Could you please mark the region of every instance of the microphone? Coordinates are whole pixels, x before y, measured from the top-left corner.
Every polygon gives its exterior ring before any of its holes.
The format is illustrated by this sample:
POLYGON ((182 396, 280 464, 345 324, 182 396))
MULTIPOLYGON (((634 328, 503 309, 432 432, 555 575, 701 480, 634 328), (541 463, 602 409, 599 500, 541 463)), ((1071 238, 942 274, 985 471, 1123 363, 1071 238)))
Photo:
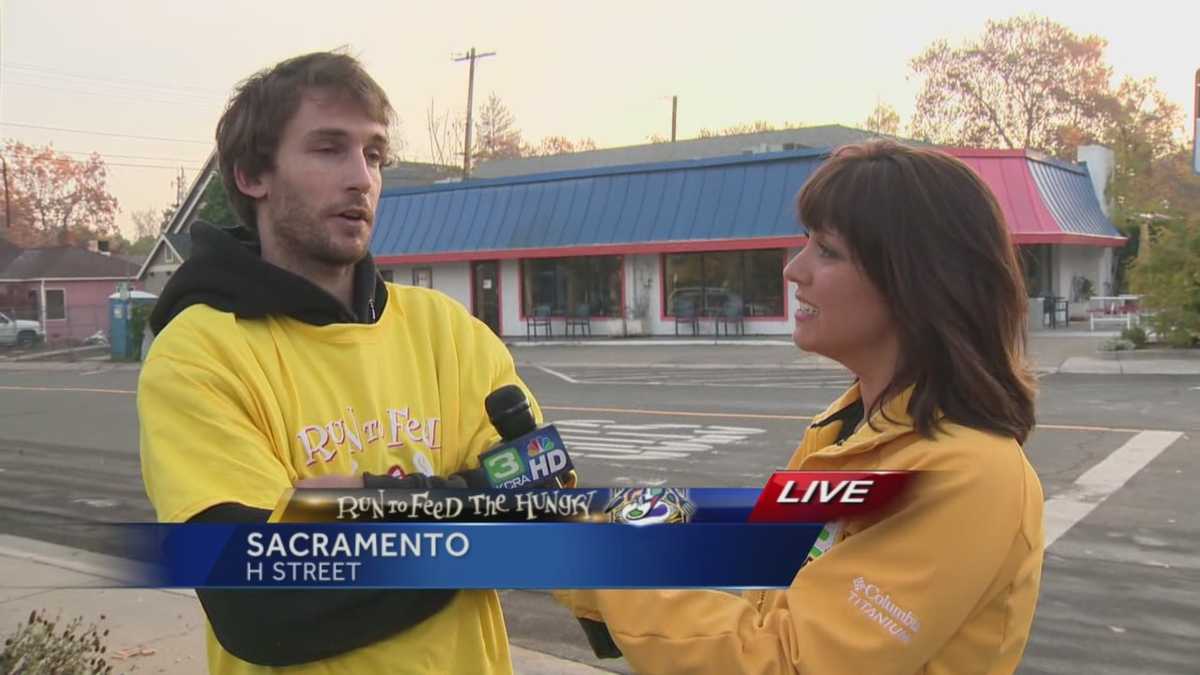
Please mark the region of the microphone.
POLYGON ((460 473, 470 487, 502 489, 523 488, 554 488, 575 487, 576 476, 572 462, 559 433, 553 425, 537 426, 527 397, 520 387, 510 384, 496 390, 485 398, 485 407, 490 421, 501 436, 502 442, 479 455, 480 469, 460 473))
MULTIPOLYGON (((500 444, 480 454, 480 468, 462 474, 470 487, 480 488, 549 487, 572 488, 577 485, 577 475, 560 435, 552 424, 538 428, 527 398, 522 389, 515 385, 506 385, 489 394, 484 401, 489 419, 500 435, 502 440, 500 444)), ((596 656, 600 658, 620 658, 622 654, 604 623, 580 618, 579 622, 596 656)))

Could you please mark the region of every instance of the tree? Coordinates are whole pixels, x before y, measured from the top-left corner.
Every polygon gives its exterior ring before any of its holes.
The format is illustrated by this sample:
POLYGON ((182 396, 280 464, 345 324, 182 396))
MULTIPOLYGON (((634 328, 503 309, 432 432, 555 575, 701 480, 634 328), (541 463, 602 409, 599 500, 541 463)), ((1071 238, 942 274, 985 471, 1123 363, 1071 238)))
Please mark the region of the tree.
POLYGON ((108 191, 106 165, 97 153, 84 160, 77 160, 55 150, 51 144, 40 148, 9 140, 4 148, 9 177, 10 201, 13 205, 13 222, 8 224, 8 234, 11 241, 23 247, 56 244, 74 244, 92 239, 110 236, 116 231, 115 216, 118 210, 118 201, 108 191))
POLYGON ((1149 242, 1154 228, 1167 223, 1188 221, 1200 214, 1200 180, 1190 171, 1190 155, 1182 139, 1183 111, 1159 90, 1153 78, 1140 79, 1125 78, 1114 92, 1112 104, 1105 112, 1104 127, 1100 141, 1114 152, 1114 173, 1107 189, 1113 208, 1111 216, 1114 223, 1130 240, 1117 254, 1116 289, 1125 290, 1128 267, 1139 255, 1143 242, 1149 242))
POLYGON ((395 164, 406 160, 409 148, 404 126, 401 121, 397 118, 389 131, 388 151, 387 164, 395 164))
POLYGON ((1183 119, 1181 107, 1169 101, 1157 87, 1154 77, 1140 80, 1125 78, 1115 92, 1113 104, 1107 111, 1101 142, 1113 150, 1116 164, 1111 189, 1115 197, 1120 200, 1117 208, 1127 214, 1161 212, 1168 209, 1178 186, 1164 180, 1162 162, 1184 150, 1180 132, 1183 119))
POLYGON ((1158 230, 1149 249, 1133 264, 1131 275, 1134 291, 1143 295, 1143 304, 1155 312, 1149 319, 1156 332, 1174 346, 1191 346, 1200 335, 1200 223, 1177 221, 1165 225, 1158 230))
POLYGON ((544 156, 587 151, 598 149, 592 138, 585 138, 574 141, 562 136, 547 136, 535 145, 530 145, 523 148, 522 154, 526 156, 544 156))
POLYGON ((127 243, 122 247, 120 252, 132 255, 146 256, 151 252, 158 241, 158 237, 142 237, 131 243, 127 243))
POLYGON ((155 209, 143 209, 145 210, 134 211, 131 216, 135 226, 135 240, 147 238, 156 238, 162 229, 161 215, 159 211, 155 209))
POLYGON ((750 123, 744 123, 731 126, 719 130, 715 130, 707 128, 702 128, 699 133, 699 138, 710 138, 714 137, 766 132, 776 130, 775 126, 769 122, 764 120, 757 120, 750 123))
POLYGON ((1112 104, 1109 86, 1112 71, 1104 59, 1105 39, 1093 35, 1081 36, 1048 19, 1030 15, 986 23, 983 35, 954 47, 944 40, 936 41, 909 63, 915 75, 923 78, 912 121, 912 135, 937 144, 1038 149, 1067 159, 1076 145, 1098 137, 1102 127, 1099 113, 1112 104))
MULTIPOLYGON (((228 198, 220 172, 214 171, 214 175, 208 183, 201 198, 196 218, 218 226, 232 226, 240 223, 228 198)), ((174 209, 164 209, 163 216, 164 228, 174 214, 174 209)))
POLYGON ((479 111, 475 127, 475 139, 472 150, 473 160, 483 161, 491 159, 508 159, 521 157, 524 149, 521 132, 516 128, 513 114, 497 95, 493 91, 479 111))
POLYGON ((426 113, 426 128, 432 163, 444 166, 462 166, 465 123, 461 117, 454 116, 448 111, 438 111, 432 98, 426 113))
POLYGON ((873 133, 894 136, 898 135, 900 124, 899 115, 893 107, 881 101, 863 123, 863 128, 873 133))

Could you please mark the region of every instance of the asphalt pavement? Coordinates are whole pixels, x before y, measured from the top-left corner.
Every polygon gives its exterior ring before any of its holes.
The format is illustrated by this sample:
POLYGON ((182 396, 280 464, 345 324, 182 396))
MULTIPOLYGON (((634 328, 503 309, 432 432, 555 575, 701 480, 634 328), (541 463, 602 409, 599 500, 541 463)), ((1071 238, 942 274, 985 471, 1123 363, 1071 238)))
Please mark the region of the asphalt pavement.
MULTIPOLYGON (((1155 352, 1117 358, 1094 351, 1104 336, 1059 334, 1034 338, 1031 353, 1040 374, 1039 426, 1025 449, 1043 481, 1047 499, 1048 547, 1037 617, 1021 673, 1200 673, 1200 524, 1187 516, 1200 510, 1200 492, 1195 489, 1200 426, 1200 361, 1193 352, 1155 352)), ((562 431, 586 483, 757 486, 790 455, 807 422, 847 385, 850 374, 826 360, 801 354, 781 340, 748 340, 719 343, 661 341, 515 344, 511 347, 522 375, 562 431)), ((31 582, 52 577, 63 560, 128 554, 116 549, 103 524, 154 519, 141 484, 137 455, 136 366, 86 360, 68 364, 0 361, 0 537, 0 618, 0 634, 42 601, 78 613, 113 604, 108 616, 122 622, 121 645, 139 642, 127 625, 139 610, 155 619, 158 661, 142 655, 127 662, 162 672, 192 672, 183 666, 197 663, 194 601, 186 596, 129 591, 28 591, 31 582), (165 607, 160 614, 145 610, 147 602, 165 607)), ((508 591, 501 596, 521 672, 559 672, 588 666, 629 673, 624 662, 594 660, 575 623, 544 592, 508 591)))

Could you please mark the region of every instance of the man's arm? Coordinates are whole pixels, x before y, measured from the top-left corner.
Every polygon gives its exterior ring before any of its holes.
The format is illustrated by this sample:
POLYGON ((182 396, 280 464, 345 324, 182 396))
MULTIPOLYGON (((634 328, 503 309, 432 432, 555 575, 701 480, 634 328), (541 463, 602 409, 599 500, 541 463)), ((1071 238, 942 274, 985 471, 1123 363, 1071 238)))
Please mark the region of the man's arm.
MULTIPOLYGON (((274 444, 264 430, 270 427, 253 398, 237 377, 221 364, 196 358, 171 359, 160 354, 146 361, 139 380, 138 409, 141 431, 141 464, 147 492, 161 522, 206 522, 265 523, 282 493, 293 486, 293 478, 272 451, 274 444)), ((410 628, 439 611, 453 600, 455 591, 303 590, 274 589, 266 590, 199 590, 198 595, 220 644, 235 657, 261 665, 284 666, 327 658, 383 639, 410 628)))
MULTIPOLYGON (((452 601, 456 590, 352 590, 330 589, 297 590, 283 589, 255 590, 227 590, 197 589, 197 594, 219 642, 231 654, 250 663, 268 666, 288 666, 329 658, 379 641, 412 627, 437 613, 452 601)), ((272 511, 226 502, 210 508, 187 521, 194 523, 266 523, 272 511)))

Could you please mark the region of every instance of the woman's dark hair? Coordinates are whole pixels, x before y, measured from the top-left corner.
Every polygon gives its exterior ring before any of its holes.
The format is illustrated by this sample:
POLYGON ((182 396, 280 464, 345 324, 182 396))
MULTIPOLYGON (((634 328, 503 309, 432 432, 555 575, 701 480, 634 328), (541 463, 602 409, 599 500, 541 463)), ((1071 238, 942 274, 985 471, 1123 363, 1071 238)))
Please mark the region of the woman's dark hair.
POLYGON ((895 375, 867 413, 867 420, 890 399, 915 384, 908 411, 918 432, 930 438, 936 430, 938 410, 950 421, 1012 437, 1023 444, 1035 423, 1034 401, 1036 386, 1025 359, 1027 299, 1020 265, 1003 216, 991 191, 965 163, 939 151, 905 146, 891 141, 873 141, 839 148, 814 173, 797 196, 797 215, 810 232, 834 231, 846 241, 854 259, 884 298, 899 329, 900 359, 895 375))
POLYGON ((242 193, 236 185, 235 172, 238 168, 252 180, 275 168, 275 159, 284 128, 297 112, 306 93, 324 91, 347 97, 359 105, 372 120, 389 127, 395 115, 385 92, 365 71, 359 61, 349 54, 333 51, 311 53, 291 58, 255 74, 240 84, 218 123, 216 134, 221 178, 232 207, 243 224, 252 230, 257 230, 255 199, 242 193))

